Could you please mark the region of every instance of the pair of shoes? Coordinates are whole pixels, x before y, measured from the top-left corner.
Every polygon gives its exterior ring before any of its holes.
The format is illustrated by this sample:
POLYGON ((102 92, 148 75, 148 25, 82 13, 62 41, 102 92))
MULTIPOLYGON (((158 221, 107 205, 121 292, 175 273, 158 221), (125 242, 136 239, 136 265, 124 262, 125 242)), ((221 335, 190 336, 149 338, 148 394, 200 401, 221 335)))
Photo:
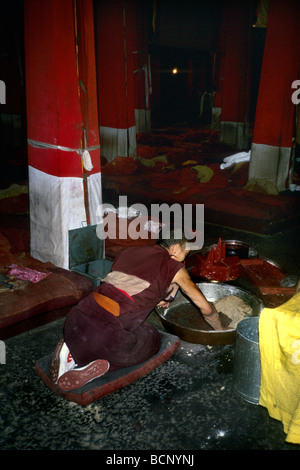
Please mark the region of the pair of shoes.
POLYGON ((76 364, 63 338, 58 342, 51 361, 50 368, 50 379, 56 384, 60 376, 74 368, 76 364))
POLYGON ((77 389, 81 387, 91 381, 105 374, 109 370, 110 366, 109 361, 100 359, 92 362, 85 366, 80 368, 76 368, 69 371, 62 375, 58 380, 57 384, 60 389, 64 391, 68 391, 77 389))

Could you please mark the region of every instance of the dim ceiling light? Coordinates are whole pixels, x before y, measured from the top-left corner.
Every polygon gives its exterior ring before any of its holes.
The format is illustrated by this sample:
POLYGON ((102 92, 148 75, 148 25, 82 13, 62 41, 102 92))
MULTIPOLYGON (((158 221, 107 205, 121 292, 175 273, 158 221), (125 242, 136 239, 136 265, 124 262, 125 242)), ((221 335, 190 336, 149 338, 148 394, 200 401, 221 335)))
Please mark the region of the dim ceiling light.
POLYGON ((178 69, 177 68, 173 68, 172 72, 174 75, 178 73, 178 69))

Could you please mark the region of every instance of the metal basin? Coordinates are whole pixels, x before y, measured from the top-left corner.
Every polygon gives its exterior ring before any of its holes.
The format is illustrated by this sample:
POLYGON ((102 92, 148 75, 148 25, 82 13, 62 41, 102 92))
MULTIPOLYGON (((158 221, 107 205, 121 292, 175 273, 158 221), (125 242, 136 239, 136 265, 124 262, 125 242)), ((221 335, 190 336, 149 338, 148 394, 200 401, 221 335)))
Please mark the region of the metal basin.
MULTIPOLYGON (((236 337, 236 328, 223 331, 214 331, 205 321, 197 308, 179 291, 174 301, 170 303, 169 307, 165 309, 156 307, 156 311, 159 316, 163 326, 169 332, 188 342, 209 345, 219 345, 234 344, 236 337)), ((214 283, 199 283, 197 285, 208 301, 214 302, 226 296, 235 295, 239 297, 251 307, 252 311, 250 316, 258 316, 264 307, 263 302, 259 298, 243 289, 228 284, 214 283)))

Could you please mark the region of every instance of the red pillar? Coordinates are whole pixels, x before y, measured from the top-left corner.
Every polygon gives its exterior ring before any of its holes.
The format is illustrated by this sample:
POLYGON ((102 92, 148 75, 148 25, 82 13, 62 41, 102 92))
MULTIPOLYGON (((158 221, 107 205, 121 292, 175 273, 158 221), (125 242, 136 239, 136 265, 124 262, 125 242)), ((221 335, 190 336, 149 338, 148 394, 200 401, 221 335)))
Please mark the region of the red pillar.
POLYGON ((133 52, 134 64, 134 80, 135 102, 135 112, 136 132, 146 132, 151 130, 150 107, 151 79, 150 81, 150 64, 148 50, 147 14, 146 10, 148 6, 143 2, 137 2, 136 7, 137 8, 136 15, 136 48, 133 52))
POLYGON ((135 108, 134 85, 134 61, 133 54, 136 49, 136 21, 135 0, 110 0, 96 2, 96 23, 97 27, 96 42, 99 109, 101 156, 105 157, 109 162, 118 156, 134 156, 136 151, 135 108))
POLYGON ((289 174, 291 162, 291 151, 294 123, 294 116, 295 106, 292 102, 291 98, 293 91, 291 87, 293 81, 297 79, 299 71, 300 48, 299 39, 300 13, 299 2, 295 0, 284 2, 280 0, 272 0, 270 4, 263 60, 257 104, 249 174, 249 179, 263 179, 273 182, 279 191, 283 190, 289 185, 289 174))
POLYGON ((31 255, 43 261, 50 261, 61 267, 69 268, 68 247, 68 230, 81 227, 83 223, 96 223, 96 212, 101 200, 100 156, 96 90, 93 18, 93 7, 92 0, 50 0, 43 2, 36 0, 26 0, 25 5, 25 53, 29 178, 31 234, 31 255), (81 157, 83 149, 88 149, 93 168, 83 166, 81 157))
POLYGON ((249 13, 250 9, 249 2, 231 1, 229 2, 223 2, 223 16, 221 29, 220 42, 221 61, 220 70, 220 87, 216 95, 215 106, 221 108, 221 140, 231 145, 237 149, 246 149, 248 145, 248 130, 249 124, 248 120, 249 82, 248 58, 249 46, 249 13))

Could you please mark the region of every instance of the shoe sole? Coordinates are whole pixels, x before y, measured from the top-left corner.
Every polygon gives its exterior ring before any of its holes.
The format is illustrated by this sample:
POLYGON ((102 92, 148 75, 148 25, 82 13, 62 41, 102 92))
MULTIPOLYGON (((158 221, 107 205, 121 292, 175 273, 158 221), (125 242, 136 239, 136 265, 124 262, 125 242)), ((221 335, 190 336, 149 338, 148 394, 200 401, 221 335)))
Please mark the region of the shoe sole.
POLYGON ((62 337, 57 344, 56 348, 53 354, 53 357, 51 361, 50 368, 49 372, 50 378, 54 383, 56 383, 58 379, 60 360, 60 354, 62 347, 64 343, 64 339, 62 337))
POLYGON ((91 363, 83 368, 78 369, 74 369, 62 375, 58 380, 57 384, 61 391, 67 391, 74 390, 80 388, 93 380, 102 376, 108 371, 110 366, 107 360, 96 360, 91 363))

